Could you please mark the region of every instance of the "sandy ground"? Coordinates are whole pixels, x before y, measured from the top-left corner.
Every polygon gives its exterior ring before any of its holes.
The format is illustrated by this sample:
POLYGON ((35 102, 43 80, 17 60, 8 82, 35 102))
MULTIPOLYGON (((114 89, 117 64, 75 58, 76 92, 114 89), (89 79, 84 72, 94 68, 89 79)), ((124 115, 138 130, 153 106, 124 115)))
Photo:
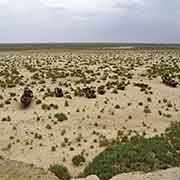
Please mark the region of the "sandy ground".
MULTIPOLYGON (((180 168, 169 168, 171 169, 157 171, 150 173, 144 174, 140 172, 128 173, 124 173, 116 176, 110 179, 111 180, 132 180, 130 179, 137 180, 179 180, 180 178, 180 168)), ((85 178, 75 179, 72 180, 99 180, 98 176, 92 175, 85 178)))
POLYGON ((139 173, 135 172, 137 173, 129 173, 118 175, 112 178, 111 180, 132 180, 130 179, 137 180, 179 180, 180 178, 180 168, 172 168, 170 169, 157 171, 150 173, 145 174, 139 173))
MULTIPOLYGON (((109 180, 112 180, 143 180, 179 180, 180 178, 180 168, 169 168, 171 169, 157 171, 150 173, 144 174, 140 172, 130 173, 125 173, 116 176, 109 180)), ((99 180, 98 176, 92 175, 86 178, 78 179, 73 179, 76 180, 99 180)))
POLYGON ((58 180, 58 178, 50 172, 44 171, 43 169, 37 168, 32 165, 31 165, 24 163, 15 161, 5 160, 0 160, 0 180, 58 180))
MULTIPOLYGON (((58 180, 58 178, 50 172, 44 170, 40 168, 37 168, 32 165, 30 165, 25 163, 9 160, 0 160, 0 180, 17 180, 15 179, 22 180, 58 180)), ((145 174, 140 172, 128 173, 124 173, 120 175, 114 176, 116 177, 111 178, 111 180, 132 180, 130 179, 137 180, 179 180, 180 178, 180 168, 172 168, 165 170, 161 170, 150 173, 145 174)), ((85 178, 75 179, 71 179, 74 180, 99 180, 98 176, 92 175, 85 178)))
POLYGON ((161 77, 158 75, 152 79, 148 78, 147 70, 154 65, 165 64, 168 62, 173 62, 180 66, 180 50, 165 50, 161 51, 155 50, 108 50, 104 51, 89 51, 57 52, 49 51, 35 52, 31 51, 27 52, 22 52, 0 53, 0 80, 4 81, 12 78, 14 68, 19 72, 16 87, 0 89, 1 96, 0 103, 4 105, 0 108, 0 156, 10 159, 31 163, 38 167, 48 169, 50 165, 57 163, 66 165, 70 171, 72 176, 78 175, 89 162, 98 154, 104 150, 107 146, 100 146, 102 141, 109 140, 116 138, 119 130, 123 131, 127 133, 131 131, 144 132, 149 136, 162 133, 165 128, 169 126, 170 122, 179 120, 180 96, 179 92, 180 86, 176 88, 172 88, 165 85, 161 82, 161 77), (91 86, 98 87, 101 85, 105 85, 106 94, 102 95, 96 93, 97 97, 94 99, 90 99, 83 97, 74 96, 74 90, 78 87, 91 86), (26 85, 30 85, 31 89, 33 90, 34 96, 31 106, 26 109, 22 108, 19 100, 26 85), (43 98, 49 87, 52 92, 55 87, 61 87, 67 96, 61 98, 49 97, 43 98), (86 158, 86 163, 79 167, 75 167, 72 163, 72 158, 83 152, 86 158), (123 80, 130 83, 124 90, 118 90, 116 94, 112 92, 115 88, 118 82, 123 80), (64 113, 69 119, 59 123, 54 116, 57 113, 64 113), (140 90, 140 88, 133 85, 135 82, 148 84, 150 88, 145 92, 140 90), (58 109, 51 108, 50 110, 46 110, 42 109, 42 104, 52 104, 58 105, 58 109), (40 78, 34 80, 32 77, 35 73, 40 74, 40 78), (115 82, 110 89, 107 89, 107 82, 115 82), (85 79, 91 81, 89 85, 81 82, 85 79), (145 106, 148 106, 148 113, 144 113, 145 106), (9 71, 8 76, 1 74, 6 71, 9 71), (36 104, 37 99, 42 100, 41 104, 36 104), (128 78, 128 73, 132 73, 132 78, 128 78), (19 83, 20 80, 24 83, 21 87, 19 83), (53 82, 51 77, 57 76, 53 82), (70 100, 67 94, 73 98, 70 100), (69 103, 65 107, 65 101, 69 103), (41 84, 41 80, 46 81, 41 84), (15 93, 15 95, 10 95, 10 93, 15 93), (36 70, 31 71, 32 67, 36 70), (10 103, 5 102, 9 99, 10 103), (44 91, 40 91, 43 87, 44 91), (119 107, 114 107, 119 104, 119 107))

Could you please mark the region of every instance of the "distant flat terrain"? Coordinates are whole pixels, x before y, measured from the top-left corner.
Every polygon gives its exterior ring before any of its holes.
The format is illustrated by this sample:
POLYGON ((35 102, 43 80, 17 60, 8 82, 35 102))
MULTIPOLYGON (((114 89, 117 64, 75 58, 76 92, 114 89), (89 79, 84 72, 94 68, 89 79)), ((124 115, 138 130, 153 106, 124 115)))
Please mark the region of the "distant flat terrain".
POLYGON ((0 44, 0 51, 11 51, 16 50, 20 51, 25 50, 33 50, 48 49, 46 50, 55 49, 61 50, 66 49, 101 49, 120 49, 118 48, 125 49, 131 48, 140 49, 174 49, 180 48, 180 44, 158 44, 134 43, 26 43, 10 44, 6 43, 8 44, 0 44))

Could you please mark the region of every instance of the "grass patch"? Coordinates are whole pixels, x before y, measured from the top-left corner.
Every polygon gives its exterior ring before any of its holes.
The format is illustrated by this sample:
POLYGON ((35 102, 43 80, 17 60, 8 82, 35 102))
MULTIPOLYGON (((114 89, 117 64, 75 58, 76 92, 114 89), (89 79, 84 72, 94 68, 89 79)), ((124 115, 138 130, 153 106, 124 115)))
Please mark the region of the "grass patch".
POLYGON ((62 165, 59 165, 58 164, 50 166, 49 170, 56 175, 59 179, 64 180, 69 180, 71 177, 69 172, 67 168, 62 165))
POLYGON ((180 144, 180 123, 173 123, 170 128, 167 129, 165 133, 160 136, 156 136, 151 138, 146 138, 142 136, 138 135, 134 136, 130 138, 126 138, 126 142, 118 142, 113 145, 109 147, 103 152, 98 155, 85 169, 83 175, 85 177, 89 175, 94 174, 98 176, 102 180, 107 180, 118 174, 130 172, 135 171, 139 171, 148 172, 160 169, 167 169, 167 168, 180 166, 180 155, 177 150, 179 150, 180 144))
POLYGON ((166 129, 165 133, 167 138, 168 139, 170 144, 177 150, 175 151, 180 151, 180 122, 173 122, 171 125, 171 127, 166 129))

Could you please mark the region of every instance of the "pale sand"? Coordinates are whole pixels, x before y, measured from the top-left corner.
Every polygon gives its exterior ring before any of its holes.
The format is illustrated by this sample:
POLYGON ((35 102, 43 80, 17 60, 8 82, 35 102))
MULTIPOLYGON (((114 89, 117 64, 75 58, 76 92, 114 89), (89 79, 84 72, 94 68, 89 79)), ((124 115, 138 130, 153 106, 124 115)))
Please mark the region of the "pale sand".
POLYGON ((0 180, 58 180, 58 179, 53 173, 46 171, 42 170, 44 169, 33 167, 35 166, 24 163, 10 160, 9 160, 0 160, 0 180))
POLYGON ((124 173, 120 175, 118 175, 112 178, 111 180, 133 180, 131 179, 136 180, 179 180, 180 178, 180 168, 172 168, 165 170, 161 170, 144 174, 140 172, 130 173, 124 173))
MULTIPOLYGON (((162 84, 160 77, 150 80, 139 75, 141 73, 146 71, 148 65, 159 61, 162 56, 167 60, 170 55, 177 58, 180 64, 180 51, 139 51, 128 50, 124 51, 104 51, 99 52, 83 51, 76 51, 72 52, 73 56, 71 56, 71 52, 40 52, 36 53, 30 52, 12 52, 13 57, 6 61, 1 59, 8 59, 8 56, 4 57, 7 53, 0 55, 1 63, 0 68, 2 71, 6 64, 12 67, 17 66, 18 70, 24 75, 24 80, 30 77, 33 73, 28 72, 24 67, 24 63, 30 64, 28 57, 32 58, 31 64, 40 57, 39 63, 45 67, 64 67, 67 61, 69 61, 65 68, 67 72, 75 67, 83 70, 90 69, 102 73, 102 70, 97 68, 108 69, 108 74, 112 74, 112 65, 117 65, 122 67, 126 67, 126 60, 121 64, 122 59, 130 58, 134 63, 137 56, 145 65, 139 65, 133 70, 134 76, 130 81, 131 84, 123 91, 119 90, 119 94, 112 94, 111 90, 107 90, 105 95, 97 95, 97 99, 88 99, 84 97, 75 97, 69 88, 61 87, 70 92, 72 99, 68 99, 69 107, 64 107, 65 98, 48 97, 44 100, 42 100, 44 92, 37 91, 44 86, 39 84, 31 86, 34 93, 34 100, 28 109, 22 109, 18 100, 23 92, 24 86, 18 86, 14 88, 7 88, 4 92, 1 88, 0 93, 4 98, 0 103, 4 102, 9 97, 9 92, 16 92, 18 101, 11 100, 11 105, 5 105, 0 110, 0 155, 8 159, 21 161, 34 164, 35 166, 47 169, 51 165, 57 163, 66 165, 73 176, 78 175, 91 160, 98 154, 103 151, 106 147, 99 147, 99 136, 91 134, 95 131, 104 136, 108 139, 115 138, 118 130, 122 130, 126 132, 129 130, 135 130, 139 132, 145 131, 149 137, 158 134, 165 130, 170 124, 170 122, 179 120, 180 113, 178 110, 180 106, 180 87, 175 88, 171 88, 162 84), (53 117, 56 112, 63 112, 68 116, 68 120, 54 125, 48 117, 50 114, 53 117), (84 151, 87 162, 80 167, 72 166, 72 157, 84 151), (59 106, 58 110, 54 110, 46 111, 42 110, 41 106, 34 103, 36 98, 41 99, 42 103, 55 104, 59 106), (153 95, 145 95, 145 93, 140 91, 140 88, 133 86, 133 82, 140 82, 147 83, 151 88, 153 95), (59 59, 51 65, 47 65, 47 53, 51 57, 59 59), (162 101, 165 98, 174 105, 166 111, 167 106, 162 101), (158 109, 164 113, 168 113, 173 116, 169 118, 158 115, 158 109), (63 147, 61 145, 65 137, 67 137, 71 145, 63 147), (151 113, 147 114, 143 113, 145 104, 150 106, 151 113), (9 122, 2 122, 1 118, 9 116, 13 119, 9 122), (42 134, 42 139, 34 139, 34 133, 42 134), (48 123, 53 128, 49 130, 45 128, 48 123), (120 109, 114 109, 115 104, 120 104, 120 109), (11 148, 6 150, 6 146, 11 142, 11 148), (52 146, 57 146, 56 151, 51 151, 52 146), (147 102, 147 97, 151 97, 152 102, 147 102), (103 103, 107 97, 109 100, 108 104, 103 103), (41 121, 36 121, 38 115, 41 117, 41 121), (78 143, 77 139, 80 134, 82 137, 78 143), (66 130, 65 135, 61 135, 62 130, 66 130), (143 102, 143 106, 138 105, 139 102, 143 102), (144 128, 143 121, 148 126, 144 128), (152 58, 148 60, 150 52, 152 58), (104 108, 104 113, 99 112, 104 108), (75 112, 78 108, 81 112, 75 112), (85 63, 90 61, 90 65, 85 63), (160 99, 162 103, 157 103, 160 99), (96 117, 100 115, 100 120, 96 117), (132 119, 127 118, 132 115, 132 119), (98 126, 93 125, 98 122, 98 126), (11 135, 15 139, 10 139, 11 135), (96 138, 97 143, 93 142, 96 138), (71 146, 74 150, 70 151, 71 146), (127 103, 131 103, 130 107, 127 103), (85 108, 85 112, 81 111, 85 108), (12 127, 16 127, 15 131, 12 127), (65 157, 65 162, 62 161, 65 157)), ((70 77, 62 79, 58 78, 57 82, 61 81, 64 82, 69 81, 75 88, 74 80, 79 78, 72 78, 70 77)), ((58 85, 46 79, 45 87, 50 87, 52 91, 58 85)), ((90 85, 98 86, 106 83, 101 80, 101 83, 94 82, 90 85)), ((97 75, 98 80, 102 75, 97 75)))
MULTIPOLYGON (((155 171, 150 173, 145 174, 140 172, 128 173, 124 173, 116 176, 110 179, 111 180, 142 180, 179 180, 180 178, 180 168, 169 168, 171 169, 155 171)), ((92 175, 85 178, 73 179, 74 180, 99 180, 98 176, 92 175)))

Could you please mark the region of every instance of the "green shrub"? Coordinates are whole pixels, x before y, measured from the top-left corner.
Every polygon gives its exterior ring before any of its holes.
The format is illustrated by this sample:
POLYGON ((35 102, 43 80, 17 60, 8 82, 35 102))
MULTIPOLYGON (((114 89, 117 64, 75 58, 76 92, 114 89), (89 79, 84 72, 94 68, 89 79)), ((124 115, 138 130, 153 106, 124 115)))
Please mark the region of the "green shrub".
POLYGON ((166 136, 176 150, 179 151, 180 149, 180 122, 173 122, 171 125, 171 127, 166 129, 166 133, 165 131, 166 136))
POLYGON ((98 155, 85 169, 83 175, 85 177, 89 175, 94 174, 98 176, 102 180, 107 180, 118 174, 130 172, 135 171, 139 171, 148 172, 160 169, 165 169, 171 167, 175 167, 180 166, 180 154, 176 151, 180 146, 180 123, 173 123, 171 127, 166 130, 166 133, 160 136, 156 136, 151 138, 146 138, 142 136, 138 135, 129 138, 125 141, 118 142, 113 145, 109 147, 103 152, 98 155))
POLYGON ((69 180, 71 177, 67 168, 62 165, 59 165, 58 164, 50 166, 49 170, 53 173, 61 180, 69 180))

